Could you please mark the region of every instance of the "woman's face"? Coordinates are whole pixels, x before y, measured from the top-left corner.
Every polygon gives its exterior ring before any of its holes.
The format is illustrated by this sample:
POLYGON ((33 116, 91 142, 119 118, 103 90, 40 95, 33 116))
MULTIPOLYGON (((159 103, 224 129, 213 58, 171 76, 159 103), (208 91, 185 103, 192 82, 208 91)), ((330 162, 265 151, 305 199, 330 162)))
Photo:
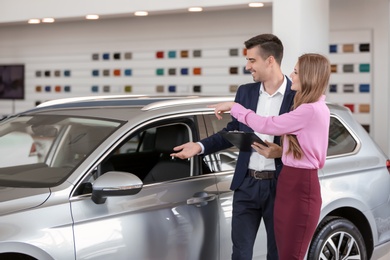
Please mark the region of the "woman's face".
POLYGON ((299 77, 299 68, 298 63, 297 63, 294 68, 294 70, 290 75, 291 80, 292 82, 291 89, 296 91, 300 91, 301 89, 301 85, 299 77))

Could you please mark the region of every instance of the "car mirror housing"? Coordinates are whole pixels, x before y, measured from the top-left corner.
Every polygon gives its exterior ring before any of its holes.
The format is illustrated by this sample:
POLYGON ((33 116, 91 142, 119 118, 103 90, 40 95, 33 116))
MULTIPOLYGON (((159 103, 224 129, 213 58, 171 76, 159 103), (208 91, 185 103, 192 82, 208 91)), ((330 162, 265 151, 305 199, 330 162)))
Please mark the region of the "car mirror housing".
POLYGON ((136 194, 141 190, 143 186, 143 182, 139 178, 133 174, 125 172, 114 171, 110 171, 99 177, 92 185, 92 200, 97 204, 101 204, 105 203, 107 197, 114 196, 121 196, 132 195, 136 194))

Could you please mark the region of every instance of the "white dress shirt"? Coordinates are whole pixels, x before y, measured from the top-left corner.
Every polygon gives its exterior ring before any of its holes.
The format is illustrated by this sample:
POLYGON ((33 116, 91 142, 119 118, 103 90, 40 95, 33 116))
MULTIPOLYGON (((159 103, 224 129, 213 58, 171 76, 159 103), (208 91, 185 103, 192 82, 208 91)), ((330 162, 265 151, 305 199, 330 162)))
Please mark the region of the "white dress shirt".
MULTIPOLYGON (((284 76, 284 81, 277 91, 272 95, 270 95, 266 92, 262 83, 260 87, 259 100, 257 106, 256 114, 263 116, 275 116, 279 115, 280 110, 286 88, 287 84, 287 80, 284 76)), ((274 159, 268 159, 258 153, 259 152, 254 151, 251 155, 248 168, 251 169, 261 171, 271 171, 275 170, 275 166, 274 159)), ((267 135, 255 132, 261 139, 273 142, 275 136, 267 135)))

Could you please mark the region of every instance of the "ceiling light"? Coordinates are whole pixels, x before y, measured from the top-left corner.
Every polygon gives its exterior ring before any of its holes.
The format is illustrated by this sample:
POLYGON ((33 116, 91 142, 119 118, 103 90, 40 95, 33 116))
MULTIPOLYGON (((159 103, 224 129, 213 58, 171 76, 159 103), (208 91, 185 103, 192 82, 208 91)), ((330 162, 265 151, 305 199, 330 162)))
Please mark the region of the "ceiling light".
POLYGON ((264 3, 256 2, 251 3, 247 4, 250 6, 248 7, 263 7, 264 5, 264 3))
POLYGON ((40 20, 38 19, 29 19, 28 22, 30 24, 39 24, 40 22, 40 20))
POLYGON ((85 18, 89 20, 95 20, 99 19, 99 15, 89 14, 91 15, 86 15, 86 17, 85 18))
POLYGON ((138 11, 133 14, 136 16, 147 16, 148 14, 148 12, 144 11, 138 11))
POLYGON ((201 7, 192 7, 188 8, 188 11, 191 12, 199 12, 203 11, 203 8, 201 7))
POLYGON ((53 23, 55 21, 54 18, 43 18, 42 21, 44 23, 53 23))

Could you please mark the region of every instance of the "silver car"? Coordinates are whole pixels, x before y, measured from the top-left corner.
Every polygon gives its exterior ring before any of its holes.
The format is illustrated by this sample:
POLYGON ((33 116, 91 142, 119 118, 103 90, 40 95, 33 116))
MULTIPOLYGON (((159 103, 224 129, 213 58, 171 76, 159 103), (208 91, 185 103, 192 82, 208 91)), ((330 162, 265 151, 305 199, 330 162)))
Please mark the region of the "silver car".
MULTIPOLYGON (((236 162, 238 151, 235 147, 205 156, 200 155, 187 160, 174 159, 169 156, 173 147, 188 141, 196 141, 220 131, 231 118, 227 113, 222 120, 217 120, 208 105, 234 99, 230 97, 120 97, 101 97, 49 102, 31 110, 11 116, 0 121, 0 141, 8 136, 27 135, 37 144, 39 157, 33 164, 29 157, 30 150, 0 158, 0 259, 107 259, 228 260, 231 254, 230 230, 233 192, 229 189, 236 162)), ((346 108, 330 104, 331 116, 328 156, 325 167, 319 171, 323 201, 320 221, 307 255, 307 259, 379 259, 386 256, 390 239, 390 189, 389 160, 346 108)), ((261 225, 254 251, 254 259, 266 259, 265 228, 261 225)), ((32 149, 29 142, 23 149, 32 149)), ((9 151, 21 151, 15 148, 9 151)))

